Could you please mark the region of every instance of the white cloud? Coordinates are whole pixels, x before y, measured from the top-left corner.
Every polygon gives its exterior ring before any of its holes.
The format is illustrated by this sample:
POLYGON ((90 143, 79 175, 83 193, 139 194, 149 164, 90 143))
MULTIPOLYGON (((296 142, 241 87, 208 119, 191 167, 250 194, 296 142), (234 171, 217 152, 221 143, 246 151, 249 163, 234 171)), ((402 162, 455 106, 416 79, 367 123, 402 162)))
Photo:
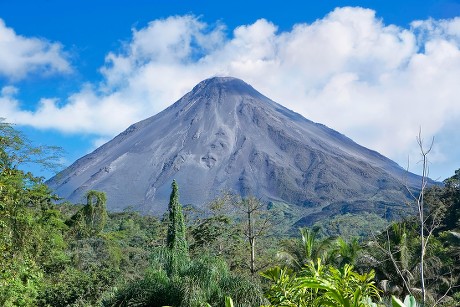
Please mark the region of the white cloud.
MULTIPOLYGON (((415 143, 415 136, 421 126, 426 137, 451 131, 460 118, 460 111, 458 77, 460 73, 460 19, 414 21, 409 29, 384 24, 372 10, 359 8, 338 8, 323 18, 309 24, 296 24, 290 31, 280 32, 276 25, 264 19, 238 27, 229 35, 222 24, 208 25, 195 16, 177 16, 150 22, 144 29, 133 29, 132 40, 125 43, 121 51, 109 53, 101 70, 105 80, 100 84, 90 85, 63 101, 43 99, 35 112, 22 111, 18 102, 13 99, 14 91, 0 98, 7 102, 0 105, 0 113, 9 115, 19 123, 77 133, 82 132, 95 133, 104 138, 113 136, 135 122, 160 111, 182 96, 201 80, 216 75, 230 75, 243 79, 267 96, 315 121, 323 123, 349 136, 360 144, 376 150, 404 164, 408 153, 412 153, 415 143)), ((443 141, 436 149, 438 160, 452 159, 443 141)))
POLYGON ((72 70, 65 53, 63 52, 62 47, 59 43, 52 43, 43 39, 35 38, 29 38, 16 34, 14 30, 7 27, 2 19, 0 19, 0 76, 4 76, 12 80, 17 80, 25 78, 28 74, 37 72, 41 74, 68 73, 72 70))
POLYGON ((19 92, 18 88, 13 86, 6 86, 2 88, 0 94, 2 96, 9 97, 13 96, 19 92))

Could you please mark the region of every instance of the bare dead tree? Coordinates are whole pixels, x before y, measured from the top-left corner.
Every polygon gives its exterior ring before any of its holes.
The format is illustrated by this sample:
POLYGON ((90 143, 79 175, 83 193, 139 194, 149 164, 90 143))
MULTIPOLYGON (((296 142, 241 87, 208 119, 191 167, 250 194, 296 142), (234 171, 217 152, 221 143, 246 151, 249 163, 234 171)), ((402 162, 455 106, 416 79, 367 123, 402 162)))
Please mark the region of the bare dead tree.
POLYGON ((256 273, 260 268, 256 268, 256 239, 257 239, 266 234, 266 233, 271 226, 271 222, 267 217, 263 217, 262 214, 264 210, 265 204, 258 199, 254 197, 249 197, 242 200, 236 204, 237 209, 244 214, 247 223, 245 229, 245 236, 248 241, 249 245, 250 254, 249 263, 249 267, 251 274, 256 273))
POLYGON ((421 306, 425 306, 430 300, 432 306, 436 306, 442 303, 452 289, 459 287, 454 285, 457 279, 452 272, 444 274, 441 277, 448 289, 437 297, 432 297, 427 289, 427 281, 430 277, 426 266, 430 261, 426 259, 430 241, 434 235, 435 231, 442 225, 442 218, 443 212, 434 208, 427 209, 425 197, 429 186, 429 164, 428 157, 433 148, 434 142, 434 137, 427 146, 422 138, 421 129, 416 138, 421 157, 420 161, 422 168, 420 187, 416 192, 406 184, 404 185, 417 207, 417 218, 420 255, 418 262, 417 268, 420 284, 420 288, 414 287, 413 282, 415 270, 407 270, 402 260, 395 257, 403 252, 402 247, 398 245, 392 246, 389 229, 386 230, 386 244, 381 245, 378 238, 374 235, 373 245, 385 255, 386 259, 377 262, 381 263, 389 261, 394 268, 397 275, 401 279, 402 283, 409 295, 420 294, 420 300, 421 306))
MULTIPOLYGON (((417 207, 417 219, 419 223, 420 251, 420 259, 419 270, 421 287, 420 288, 422 306, 425 306, 427 291, 426 292, 425 276, 425 259, 427 247, 434 230, 440 226, 441 221, 437 216, 438 212, 433 212, 429 215, 426 215, 425 196, 429 181, 429 168, 428 157, 433 148, 434 142, 434 137, 428 146, 426 146, 423 140, 421 130, 420 131, 416 138, 421 157, 422 170, 420 186, 417 194, 407 185, 406 186, 407 191, 409 192, 417 207)), ((391 242, 388 229, 387 230, 387 246, 385 247, 378 244, 378 240, 374 240, 378 249, 379 249, 386 255, 393 265, 397 273, 401 279, 407 291, 412 295, 412 288, 410 284, 410 275, 405 274, 405 269, 401 267, 397 260, 395 258, 395 253, 401 253, 401 247, 394 251, 391 246, 391 242)))
POLYGON ((427 220, 424 215, 425 211, 424 195, 427 187, 428 181, 429 171, 428 160, 428 156, 431 151, 433 147, 434 141, 434 137, 428 147, 426 147, 423 142, 422 134, 420 129, 417 137, 416 138, 419 148, 421 156, 422 170, 422 176, 420 190, 418 197, 411 193, 416 202, 418 211, 418 217, 420 224, 420 238, 421 242, 420 249, 421 247, 420 266, 420 279, 421 283, 422 305, 423 307, 425 305, 426 297, 425 274, 424 272, 425 268, 425 257, 427 245, 435 227, 431 227, 427 230, 427 234, 425 237, 425 228, 427 220))

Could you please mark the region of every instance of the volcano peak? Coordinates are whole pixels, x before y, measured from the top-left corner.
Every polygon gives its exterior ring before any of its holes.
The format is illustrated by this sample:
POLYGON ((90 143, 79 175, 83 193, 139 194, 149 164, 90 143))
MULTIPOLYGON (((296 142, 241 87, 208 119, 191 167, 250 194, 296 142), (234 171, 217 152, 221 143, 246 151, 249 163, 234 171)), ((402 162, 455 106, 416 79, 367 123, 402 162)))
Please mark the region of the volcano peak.
POLYGON ((48 185, 62 197, 75 202, 81 201, 85 192, 92 189, 106 192, 108 196, 107 207, 117 211, 129 206, 145 213, 163 214, 168 203, 171 182, 174 177, 181 187, 182 197, 188 203, 201 207, 218 195, 222 190, 232 191, 243 196, 253 195, 267 201, 282 202, 304 208, 307 215, 319 218, 345 212, 366 211, 384 214, 388 217, 404 208, 405 190, 400 181, 406 177, 409 186, 413 186, 419 178, 412 174, 408 174, 394 162, 375 152, 361 146, 339 133, 323 125, 312 122, 265 97, 244 81, 230 77, 214 77, 200 82, 187 94, 167 109, 133 126, 90 154, 80 159, 59 174, 48 181, 48 185))
POLYGON ((240 79, 232 77, 214 77, 204 80, 199 83, 192 89, 191 93, 195 95, 202 95, 211 91, 219 91, 226 94, 249 95, 260 96, 258 95, 262 95, 257 91, 250 85, 240 79))

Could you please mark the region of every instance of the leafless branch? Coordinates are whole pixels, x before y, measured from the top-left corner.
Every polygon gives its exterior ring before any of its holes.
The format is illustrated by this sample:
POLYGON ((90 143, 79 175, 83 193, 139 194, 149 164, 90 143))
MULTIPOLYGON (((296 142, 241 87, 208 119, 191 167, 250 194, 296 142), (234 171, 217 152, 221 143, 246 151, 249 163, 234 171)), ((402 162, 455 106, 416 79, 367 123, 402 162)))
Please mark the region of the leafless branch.
MULTIPOLYGON (((388 247, 388 249, 384 247, 379 244, 377 238, 374 238, 374 242, 375 244, 388 258, 392 263, 396 271, 400 277, 403 281, 404 285, 409 293, 412 295, 411 288, 406 278, 400 268, 396 260, 393 255, 393 252, 391 249, 391 245, 390 241, 389 232, 387 228, 386 232, 388 247)), ((395 250, 394 254, 395 253, 400 252, 395 250)))
POLYGON ((448 289, 445 292, 441 297, 437 299, 433 306, 434 307, 438 305, 438 304, 442 302, 442 301, 453 288, 460 287, 458 286, 453 286, 452 273, 450 275, 450 281, 448 289))

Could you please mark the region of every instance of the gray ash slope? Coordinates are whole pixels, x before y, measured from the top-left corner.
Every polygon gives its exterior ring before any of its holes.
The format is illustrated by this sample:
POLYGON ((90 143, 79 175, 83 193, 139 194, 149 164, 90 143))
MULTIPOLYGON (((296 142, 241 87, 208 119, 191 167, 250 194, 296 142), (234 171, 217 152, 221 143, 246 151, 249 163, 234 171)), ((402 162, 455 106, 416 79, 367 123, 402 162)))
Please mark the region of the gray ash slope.
POLYGON ((240 79, 215 77, 201 82, 190 92, 168 108, 154 116, 133 125, 109 142, 79 160, 51 179, 47 183, 58 195, 72 202, 82 202, 84 193, 92 189, 107 192, 109 210, 117 211, 129 206, 144 213, 162 214, 166 210, 172 180, 176 179, 180 187, 182 202, 200 207, 212 199, 223 190, 231 190, 244 196, 254 195, 268 201, 278 201, 302 207, 305 213, 302 223, 310 223, 319 218, 346 212, 370 211, 382 214, 393 215, 404 206, 405 192, 403 181, 414 187, 420 181, 416 175, 408 174, 394 162, 376 152, 359 145, 343 135, 323 125, 315 123, 265 97, 240 79))

